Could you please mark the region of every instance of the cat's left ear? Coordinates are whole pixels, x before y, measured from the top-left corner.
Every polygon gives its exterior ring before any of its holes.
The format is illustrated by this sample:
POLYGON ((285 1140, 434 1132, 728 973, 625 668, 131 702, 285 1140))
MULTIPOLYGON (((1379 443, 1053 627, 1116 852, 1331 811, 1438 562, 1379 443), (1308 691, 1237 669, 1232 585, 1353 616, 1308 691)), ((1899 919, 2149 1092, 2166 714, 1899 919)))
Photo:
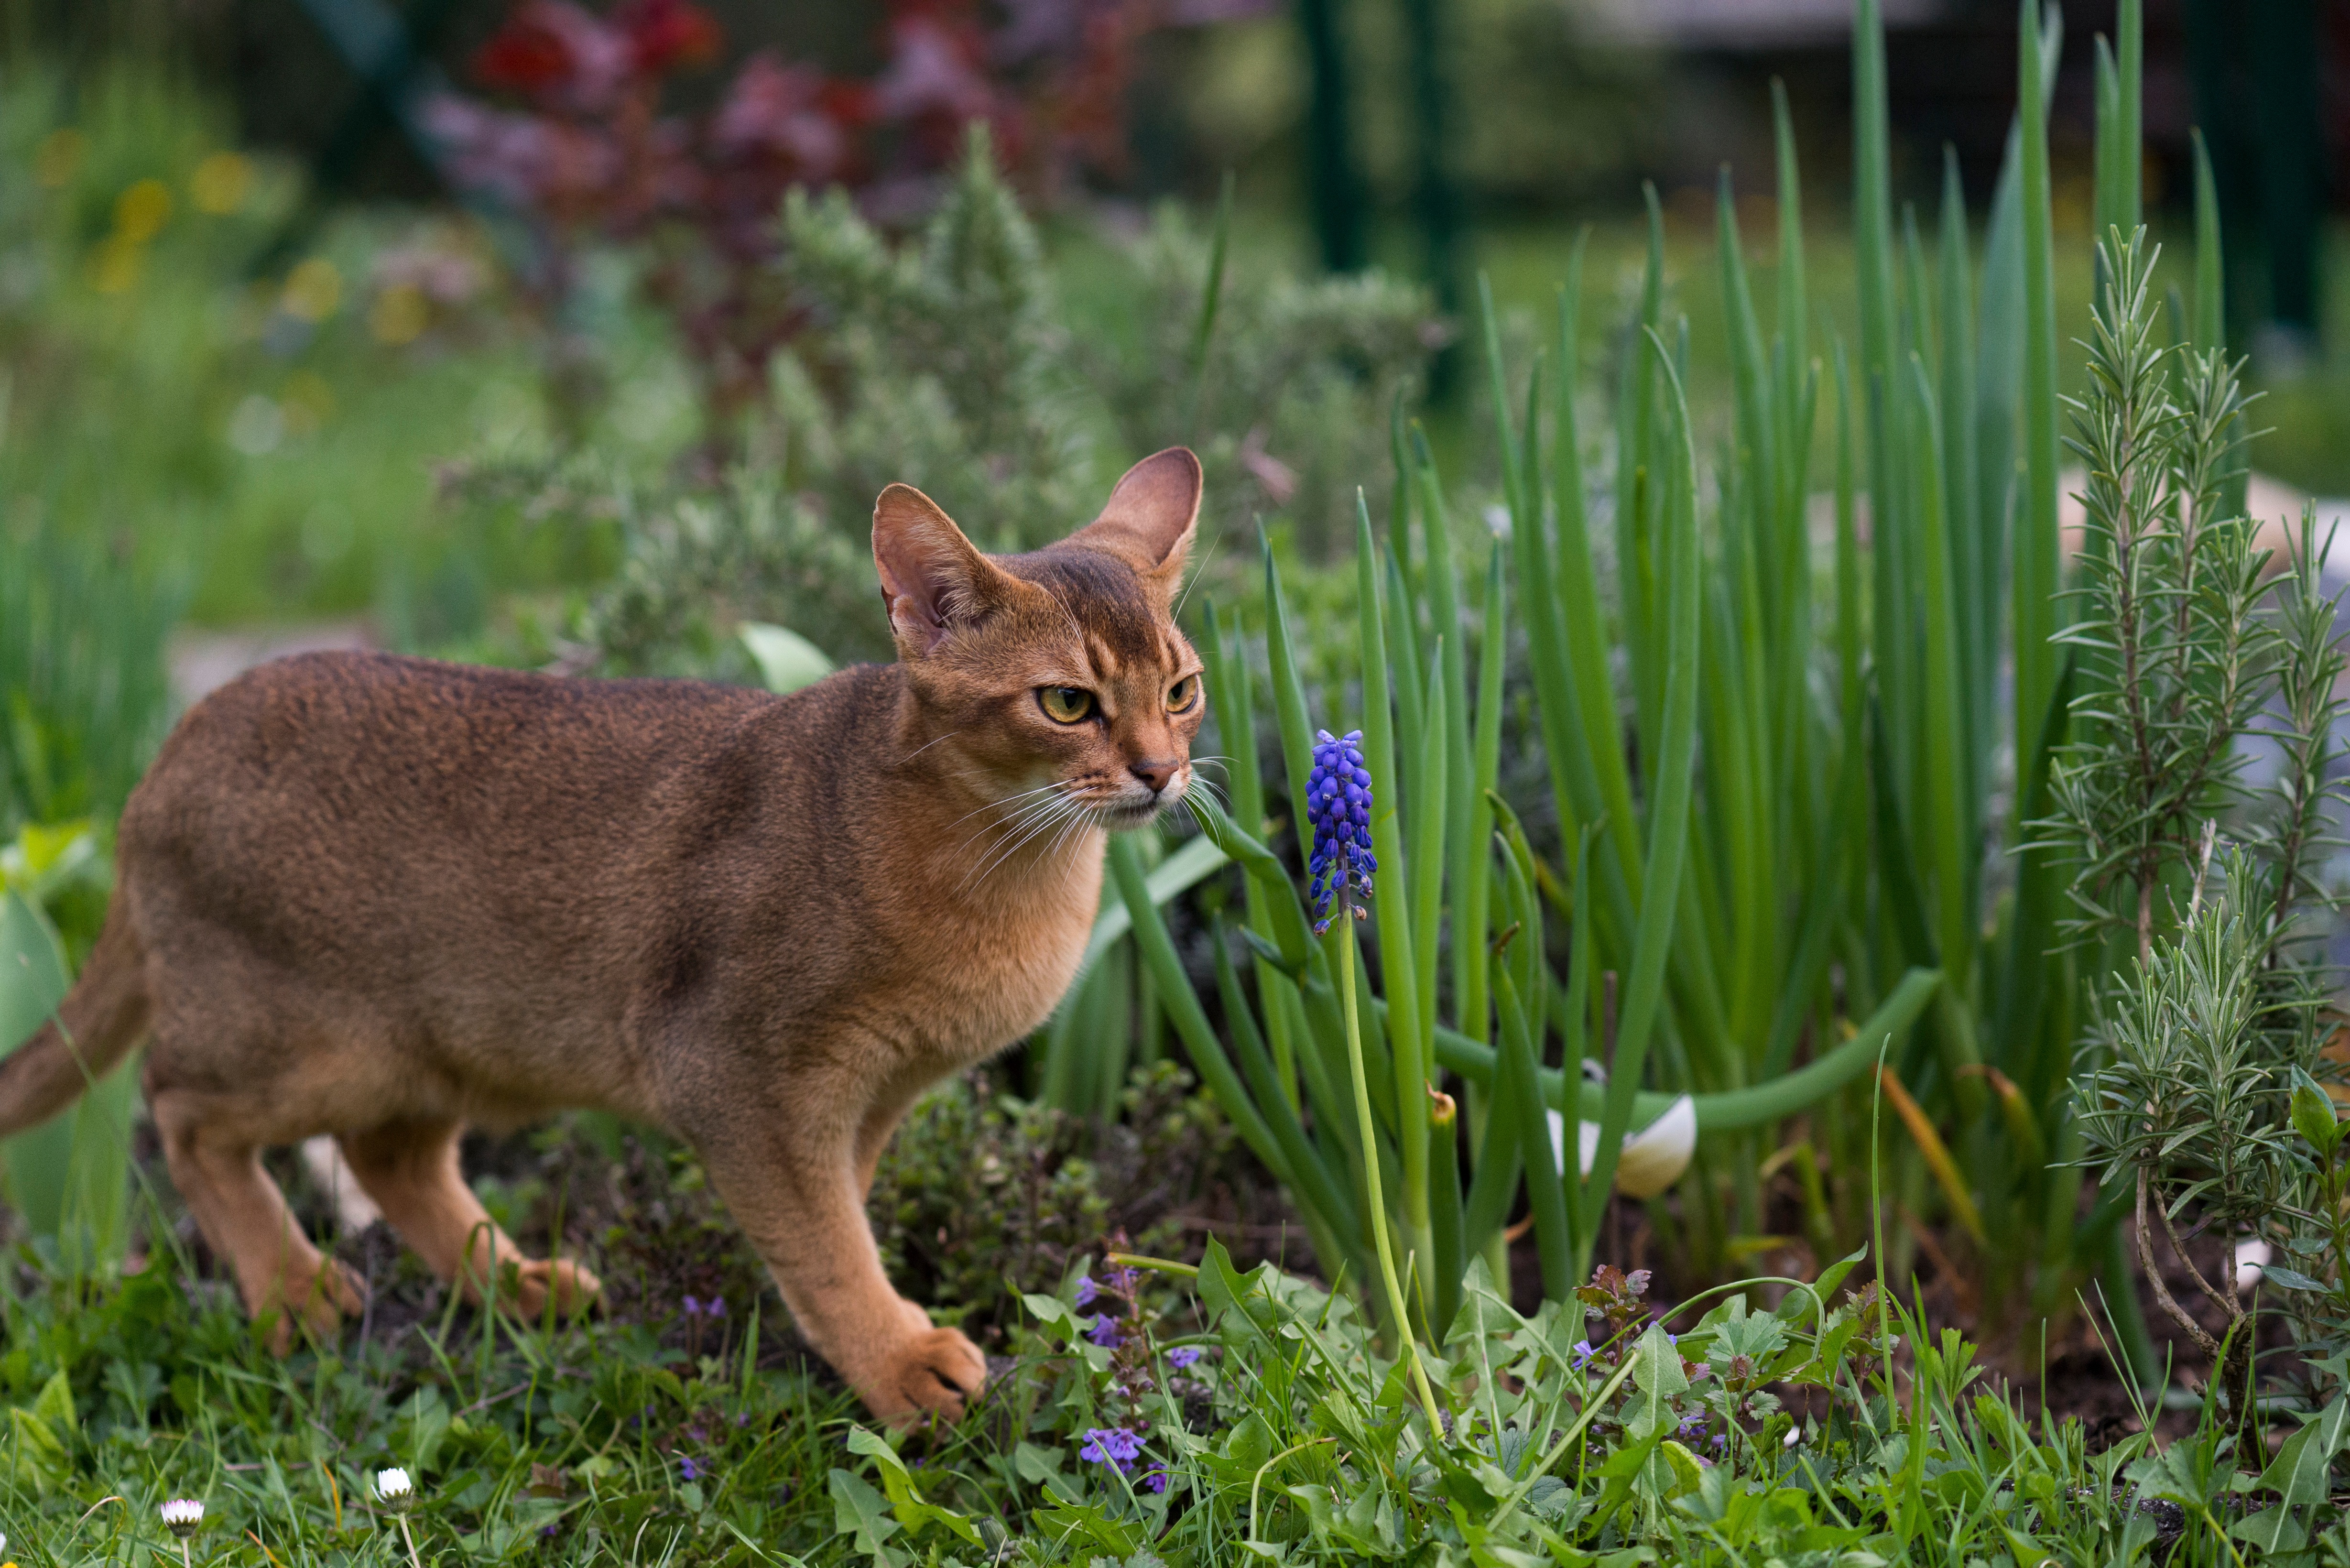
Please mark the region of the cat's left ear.
POLYGON ((1073 535, 1073 540, 1121 556, 1168 598, 1179 584, 1195 531, 1202 493, 1202 471, 1197 456, 1185 447, 1164 450, 1136 463, 1118 482, 1097 520, 1073 535))

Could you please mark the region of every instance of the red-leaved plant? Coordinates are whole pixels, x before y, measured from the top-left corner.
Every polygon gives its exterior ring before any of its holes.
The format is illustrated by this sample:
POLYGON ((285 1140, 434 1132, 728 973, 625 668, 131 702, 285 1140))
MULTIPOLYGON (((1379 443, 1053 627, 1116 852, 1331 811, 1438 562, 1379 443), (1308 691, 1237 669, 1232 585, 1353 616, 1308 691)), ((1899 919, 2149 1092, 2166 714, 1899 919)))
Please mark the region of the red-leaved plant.
POLYGON ((701 377, 712 454, 728 444, 742 411, 764 396, 769 358, 800 327, 800 312, 775 275, 781 198, 792 186, 847 185, 872 217, 903 221, 922 210, 972 121, 988 125, 993 147, 1031 197, 1047 197, 1078 170, 1116 172, 1124 154, 1123 100, 1138 39, 1156 26, 1250 6, 1193 4, 1180 16, 1159 0, 891 0, 881 7, 885 63, 870 79, 844 78, 762 50, 744 58, 713 109, 695 116, 663 112, 664 89, 672 77, 715 61, 724 46, 718 23, 691 0, 628 0, 600 16, 567 0, 523 0, 472 62, 478 82, 516 105, 506 109, 449 94, 431 105, 428 119, 457 182, 496 196, 535 229, 542 255, 529 288, 551 316, 572 287, 579 247, 593 241, 649 246, 643 288, 673 323, 701 377))

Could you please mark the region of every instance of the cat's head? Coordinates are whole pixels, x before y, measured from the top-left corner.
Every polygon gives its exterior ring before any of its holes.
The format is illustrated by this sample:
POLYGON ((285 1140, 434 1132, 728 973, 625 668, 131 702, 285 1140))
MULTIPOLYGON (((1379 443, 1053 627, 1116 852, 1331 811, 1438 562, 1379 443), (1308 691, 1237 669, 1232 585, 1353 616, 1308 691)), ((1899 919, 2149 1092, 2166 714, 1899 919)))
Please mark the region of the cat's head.
POLYGON ((1012 808, 1023 825, 1085 819, 1107 827, 1136 827, 1180 798, 1191 782, 1191 745, 1206 711, 1200 661, 1172 617, 1201 501, 1201 468, 1191 451, 1175 447, 1141 461, 1118 482, 1097 520, 1045 550, 995 557, 980 553, 936 504, 910 485, 890 484, 876 502, 873 539, 876 562, 899 652, 933 748, 977 794, 1012 808))

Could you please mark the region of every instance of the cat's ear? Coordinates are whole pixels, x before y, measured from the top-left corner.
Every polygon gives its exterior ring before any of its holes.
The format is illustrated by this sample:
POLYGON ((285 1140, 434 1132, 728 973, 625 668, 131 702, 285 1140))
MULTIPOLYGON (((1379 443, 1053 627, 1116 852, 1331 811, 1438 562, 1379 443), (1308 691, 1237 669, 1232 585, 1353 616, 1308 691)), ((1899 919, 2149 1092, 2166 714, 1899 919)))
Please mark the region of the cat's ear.
POLYGON ((1202 471, 1197 456, 1185 447, 1164 450, 1136 463, 1118 482, 1097 520, 1073 535, 1073 541, 1118 554, 1169 597, 1180 579, 1194 535, 1202 493, 1202 471))
POLYGON ((953 629, 976 624, 1004 598, 1014 581, 973 546, 944 512, 922 492, 904 483, 891 483, 881 492, 873 513, 873 549, 884 598, 901 656, 911 658, 926 654, 953 629))

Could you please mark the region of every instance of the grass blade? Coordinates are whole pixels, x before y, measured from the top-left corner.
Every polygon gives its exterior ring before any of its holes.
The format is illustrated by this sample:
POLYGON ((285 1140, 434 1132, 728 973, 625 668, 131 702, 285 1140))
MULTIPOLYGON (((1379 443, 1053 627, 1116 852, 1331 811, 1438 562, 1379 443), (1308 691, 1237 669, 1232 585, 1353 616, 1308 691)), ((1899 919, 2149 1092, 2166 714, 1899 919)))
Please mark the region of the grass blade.
POLYGON ((1584 1199, 1583 1231, 1593 1234, 1609 1186, 1656 1023, 1688 842, 1696 736, 1699 660, 1700 554, 1695 514, 1697 485, 1694 448, 1685 399, 1660 337, 1648 334, 1648 347, 1661 364, 1672 421, 1668 434, 1678 449, 1676 472, 1667 490, 1664 576, 1668 637, 1661 729, 1644 888, 1596 1159, 1584 1199))
POLYGON ((2059 628, 2058 420, 2051 199, 2045 107, 2035 0, 2024 0, 2020 9, 2021 225, 2023 268, 2023 358, 2024 483, 2015 519, 2012 565, 2015 733, 2012 739, 2021 771, 2016 795, 2019 809, 2038 785, 2036 745, 2055 682, 2055 652, 2051 642, 2059 628))

